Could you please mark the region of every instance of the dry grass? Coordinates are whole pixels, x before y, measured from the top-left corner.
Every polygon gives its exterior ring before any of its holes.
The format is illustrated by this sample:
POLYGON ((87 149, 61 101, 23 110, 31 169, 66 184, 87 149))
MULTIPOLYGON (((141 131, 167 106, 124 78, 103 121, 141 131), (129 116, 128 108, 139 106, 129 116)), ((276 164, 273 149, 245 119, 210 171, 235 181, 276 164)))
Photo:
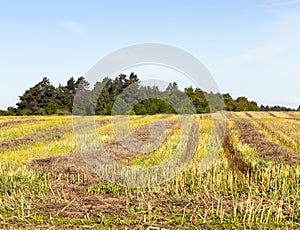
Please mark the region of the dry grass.
MULTIPOLYGON (((290 162, 290 157, 280 161, 274 160, 278 155, 286 156, 285 150, 277 143, 272 143, 267 134, 271 133, 256 124, 259 115, 255 113, 243 114, 232 114, 228 116, 228 124, 224 147, 214 165, 203 173, 199 167, 199 161, 205 157, 205 149, 210 137, 211 121, 199 115, 199 126, 200 134, 196 153, 187 168, 183 172, 164 184, 146 188, 127 188, 103 181, 99 176, 92 172, 70 143, 72 133, 64 131, 59 140, 40 137, 12 148, 2 149, 0 153, 7 160, 0 164, 0 223, 3 228, 88 228, 155 229, 241 229, 274 228, 293 229, 300 228, 300 169, 298 161, 290 162), (51 148, 38 147, 56 144, 59 149, 62 145, 71 146, 55 154, 51 148), (8 157, 11 153, 20 158, 27 157, 24 161, 8 157), (43 158, 32 155, 39 150, 43 152, 43 158), (21 152, 28 155, 16 155, 16 150, 21 152)), ((162 118, 171 124, 165 132, 166 136, 165 142, 155 151, 140 158, 129 158, 133 163, 142 165, 146 158, 154 164, 159 164, 164 152, 170 151, 177 140, 176 116, 162 118)), ((146 125, 161 117, 140 117, 132 121, 132 129, 136 138, 145 141, 149 135, 146 125)), ((116 140, 112 140, 112 134, 109 123, 97 126, 97 133, 107 132, 106 145, 111 148, 112 154, 124 159, 128 156, 127 151, 120 148, 115 152, 116 140)), ((17 126, 23 123, 13 122, 7 126, 17 126)), ((269 119, 283 119, 264 114, 269 119)))

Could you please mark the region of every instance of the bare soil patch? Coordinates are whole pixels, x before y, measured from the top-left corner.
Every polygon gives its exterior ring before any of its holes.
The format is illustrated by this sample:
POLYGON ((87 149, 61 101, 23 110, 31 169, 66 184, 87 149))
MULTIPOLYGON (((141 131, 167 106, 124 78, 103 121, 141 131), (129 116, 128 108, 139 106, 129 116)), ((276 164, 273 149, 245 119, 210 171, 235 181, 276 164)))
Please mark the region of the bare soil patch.
POLYGON ((293 154, 288 150, 287 149, 267 140, 265 136, 254 127, 250 120, 246 119, 239 119, 235 120, 240 129, 240 139, 243 143, 247 144, 251 147, 256 149, 259 153, 262 158, 267 160, 279 162, 292 165, 295 164, 300 164, 300 157, 293 154))
POLYGON ((75 185, 65 183, 62 185, 58 185, 53 188, 53 193, 52 195, 55 201, 52 201, 48 203, 42 203, 36 204, 35 208, 43 215, 55 217, 55 216, 75 218, 83 218, 96 217, 100 215, 100 213, 106 215, 126 213, 128 210, 125 197, 120 195, 112 194, 90 195, 82 188, 75 185))
POLYGON ((33 134, 18 138, 4 141, 0 142, 0 150, 2 150, 4 148, 13 148, 19 145, 24 144, 30 142, 35 142, 41 139, 46 138, 51 138, 49 139, 56 138, 60 138, 61 136, 62 131, 65 130, 71 129, 71 125, 70 125, 59 128, 54 128, 46 131, 38 132, 33 134))
POLYGON ((164 123, 159 122, 155 122, 149 125, 146 125, 140 128, 135 132, 133 134, 126 137, 120 141, 118 140, 113 141, 105 145, 105 148, 113 159, 118 161, 123 160, 129 160, 136 155, 141 153, 142 146, 144 146, 151 143, 155 143, 155 146, 158 147, 164 144, 165 140, 161 143, 161 138, 165 130, 171 129, 171 136, 174 131, 174 126, 177 121, 170 121, 166 120, 162 122, 164 123))
MULTIPOLYGON (((73 154, 64 156, 52 157, 41 159, 33 160, 30 165, 33 169, 40 170, 44 171, 48 173, 61 174, 75 175, 80 174, 84 174, 90 179, 94 182, 97 177, 89 168, 87 164, 79 153, 75 153, 73 154)), ((137 154, 131 152, 118 141, 112 141, 114 142, 106 143, 105 147, 109 154, 117 159, 121 158, 123 159, 127 159, 131 156, 137 154)), ((158 138, 157 136, 162 133, 155 132, 159 124, 155 124, 154 126, 150 126, 151 131, 150 132, 148 127, 149 126, 145 126, 139 129, 137 132, 133 133, 134 137, 141 141, 147 141, 147 137, 148 139, 152 131, 154 137, 158 138)), ((171 128, 174 123, 173 121, 167 121, 166 128, 171 128)), ((107 122, 102 122, 103 124, 107 122)))
POLYGON ((3 122, 0 123, 0 128, 8 127, 9 126, 21 124, 26 123, 34 123, 42 121, 46 121, 43 119, 39 120, 33 119, 28 119, 24 120, 15 120, 11 121, 3 122))
POLYGON ((115 194, 110 194, 92 195, 87 192, 89 187, 100 182, 100 177, 91 170, 79 154, 74 154, 65 156, 53 157, 42 159, 32 161, 30 165, 34 170, 48 173, 50 181, 52 181, 52 191, 47 194, 48 198, 52 201, 45 203, 39 202, 34 205, 34 208, 38 210, 40 214, 48 216, 55 216, 75 218, 94 217, 98 216, 100 214, 112 214, 125 213, 128 211, 126 203, 126 199, 122 196, 115 194))
MULTIPOLYGON (((44 131, 37 132, 33 134, 18 138, 4 141, 0 142, 0 151, 4 148, 14 148, 19 145, 25 144, 31 142, 37 142, 43 139, 45 140, 60 139, 63 133, 69 131, 73 128, 72 124, 68 124, 70 125, 65 125, 61 127, 58 127, 54 128, 44 131)), ((106 124, 110 122, 109 120, 105 120, 101 121, 96 121, 96 124, 106 124)))
MULTIPOLYGON (((136 204, 135 198, 129 198, 115 193, 92 195, 87 192, 89 187, 99 183, 101 179, 98 175, 94 173, 83 159, 79 153, 64 156, 54 157, 43 159, 38 159, 31 162, 30 167, 36 171, 43 171, 48 173, 50 179, 53 183, 52 191, 48 195, 51 201, 46 203, 39 202, 35 204, 34 208, 38 210, 40 214, 50 216, 48 215, 74 218, 95 217, 99 215, 99 213, 108 215, 113 214, 124 214, 128 212, 129 203, 136 204)), ((105 146, 109 153, 116 159, 127 159, 135 155, 121 144, 116 141, 114 141, 105 146)), ((153 123, 155 125, 142 127, 133 135, 140 141, 146 141, 149 136, 152 132, 152 138, 162 134, 160 128, 159 130, 160 123, 153 123)), ((174 125, 174 121, 165 121, 165 127, 170 129, 174 125)))
POLYGON ((63 177, 67 175, 70 180, 72 176, 81 176, 80 180, 82 185, 90 185, 99 181, 99 177, 94 173, 92 171, 88 166, 79 153, 75 153, 68 155, 64 156, 52 157, 34 160, 30 164, 31 168, 37 171, 43 171, 47 173, 50 173, 53 178, 63 177))

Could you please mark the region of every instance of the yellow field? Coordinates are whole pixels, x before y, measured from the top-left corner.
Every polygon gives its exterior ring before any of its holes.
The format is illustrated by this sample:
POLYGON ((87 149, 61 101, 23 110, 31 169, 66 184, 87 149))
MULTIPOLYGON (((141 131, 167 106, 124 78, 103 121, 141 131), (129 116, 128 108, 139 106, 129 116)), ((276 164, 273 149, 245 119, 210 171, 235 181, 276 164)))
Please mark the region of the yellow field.
MULTIPOLYGON (((5 228, 62 228, 139 229, 215 229, 272 228, 295 229, 300 227, 300 113, 266 112, 239 112, 227 114, 226 133, 223 144, 214 163, 203 172, 203 163, 209 150, 208 142, 212 141, 211 130, 213 123, 208 115, 197 115, 197 126, 200 135, 196 137, 196 150, 184 171, 163 184, 141 188, 129 188, 103 180, 90 169, 80 155, 73 132, 72 117, 55 116, 9 117, 0 117, 0 227, 5 228)), ((116 138, 116 131, 125 139, 129 134, 123 123, 116 130, 110 117, 103 116, 95 117, 95 129, 98 138, 117 163, 132 167, 148 168, 168 162, 175 155, 184 131, 177 115, 156 115, 154 116, 131 116, 129 122, 131 134, 142 143, 151 137, 160 141, 157 146, 150 142, 144 145, 144 150, 152 150, 148 153, 135 153, 120 144, 116 138), (166 125, 162 132, 158 132, 162 124, 166 125)), ((161 177, 167 172, 161 171, 161 177)), ((129 147, 135 143, 128 142, 129 147)))

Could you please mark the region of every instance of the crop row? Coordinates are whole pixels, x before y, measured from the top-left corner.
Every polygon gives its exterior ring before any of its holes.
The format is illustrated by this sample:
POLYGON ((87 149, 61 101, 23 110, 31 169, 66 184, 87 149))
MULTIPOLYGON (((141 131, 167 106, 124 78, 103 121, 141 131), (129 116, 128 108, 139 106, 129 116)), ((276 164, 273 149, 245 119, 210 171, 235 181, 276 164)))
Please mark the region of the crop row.
MULTIPOLYGON (((127 188, 99 179, 95 181, 88 173, 78 172, 78 175, 65 172, 55 174, 49 173, 32 171, 29 167, 24 165, 34 159, 42 158, 55 155, 64 155, 77 151, 75 140, 71 131, 64 132, 59 139, 51 141, 41 141, 18 146, 13 150, 7 149, 1 153, 0 174, 0 219, 3 224, 14 224, 19 227, 24 225, 51 227, 55 225, 65 228, 76 226, 84 221, 84 225, 102 228, 126 227, 141 228, 241 228, 285 227, 291 229, 300 228, 300 166, 269 161, 261 158, 258 150, 241 141, 241 129, 233 119, 228 119, 227 133, 224 148, 220 150, 214 164, 203 172, 203 161, 209 153, 207 149, 211 139, 211 132, 212 122, 199 116, 199 135, 197 139, 196 153, 184 171, 163 184, 146 188, 127 188), (80 221, 76 222, 76 216, 71 216, 85 205, 92 211, 83 213, 80 221), (44 211, 35 207, 46 207, 50 210, 47 217, 41 217, 44 211), (94 210, 99 202, 106 204, 94 210), (117 214, 112 211, 118 207, 117 214), (82 205, 82 200, 88 202, 82 205)), ((131 158, 128 165, 150 166, 157 165, 167 160, 173 155, 183 133, 178 117, 174 115, 163 119, 175 122, 174 126, 168 128, 164 132, 166 138, 161 146, 155 151, 131 158)), ((293 133, 288 141, 295 140, 293 135, 299 135, 299 129, 293 124, 298 124, 296 120, 289 120, 281 123, 281 119, 273 117, 255 119, 242 115, 253 123, 257 130, 265 130, 266 137, 277 135, 281 136, 284 131, 293 133), (273 124, 275 135, 260 125, 266 123, 270 129, 273 124)), ((96 131, 101 141, 108 144, 114 141, 114 132, 112 124, 108 123, 104 125, 96 125, 96 131)), ((131 131, 136 132, 152 122, 159 120, 162 116, 143 117, 130 121, 131 131)), ((275 137, 279 144, 285 145, 280 138, 275 137)), ((239 114, 231 117, 239 117, 239 114)), ((257 115, 250 113, 253 117, 257 115)))

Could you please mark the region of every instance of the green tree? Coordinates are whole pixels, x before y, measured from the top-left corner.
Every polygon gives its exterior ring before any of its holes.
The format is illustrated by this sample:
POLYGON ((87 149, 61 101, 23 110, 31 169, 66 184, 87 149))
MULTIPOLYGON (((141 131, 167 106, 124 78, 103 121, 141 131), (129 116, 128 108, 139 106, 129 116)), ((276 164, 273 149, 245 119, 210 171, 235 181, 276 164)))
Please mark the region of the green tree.
POLYGON ((55 88, 54 86, 50 84, 50 82, 48 78, 44 77, 43 80, 33 87, 28 90, 27 89, 23 95, 19 97, 21 101, 17 103, 17 110, 19 110, 18 114, 31 115, 43 115, 47 112, 45 112, 45 108, 47 107, 50 102, 55 103, 56 93, 55 88))
POLYGON ((134 111, 136 114, 137 115, 143 115, 147 114, 147 110, 144 105, 145 104, 139 103, 136 105, 135 104, 134 111))
POLYGON ((90 101, 92 98, 92 92, 89 88, 89 83, 84 77, 80 77, 76 82, 75 85, 75 89, 76 93, 74 99, 74 101, 73 114, 78 115, 94 115, 95 109, 94 107, 93 109, 93 105, 92 101, 90 101))
POLYGON ((225 105, 227 111, 234 111, 236 108, 236 103, 234 99, 229 95, 231 94, 226 93, 228 94, 223 94, 224 101, 225 105))
POLYGON ((12 115, 10 116, 16 115, 17 109, 14 107, 11 106, 7 108, 7 115, 12 115))
POLYGON ((247 98, 243 96, 242 97, 238 97, 236 100, 236 111, 248 111, 249 109, 249 102, 247 98))
POLYGON ((57 109, 57 104, 56 104, 53 102, 49 102, 46 108, 45 109, 45 110, 48 115, 52 115, 52 114, 56 113, 57 109))
POLYGON ((248 109, 250 111, 258 111, 259 109, 257 103, 255 101, 251 101, 249 104, 248 109))
MULTIPOLYGON (((97 82, 93 91, 96 96, 99 92, 99 96, 97 98, 96 109, 95 107, 96 114, 109 115, 111 114, 113 106, 118 96, 120 96, 120 100, 122 100, 126 103, 121 105, 128 108, 128 112, 133 109, 136 104, 142 99, 141 94, 139 82, 140 82, 136 74, 132 73, 128 76, 124 74, 121 74, 113 80, 107 77, 102 80, 102 82, 97 82)), ((117 110, 113 112, 118 112, 117 110)))

